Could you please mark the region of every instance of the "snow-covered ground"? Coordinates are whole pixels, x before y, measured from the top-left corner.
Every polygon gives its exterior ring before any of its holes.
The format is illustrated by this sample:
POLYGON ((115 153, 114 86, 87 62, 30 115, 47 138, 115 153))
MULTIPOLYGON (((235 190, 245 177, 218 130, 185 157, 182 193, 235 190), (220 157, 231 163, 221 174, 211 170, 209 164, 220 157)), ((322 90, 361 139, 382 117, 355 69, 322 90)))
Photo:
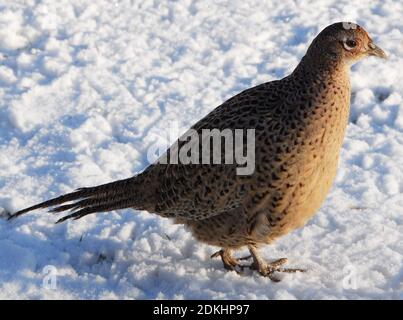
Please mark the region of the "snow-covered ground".
POLYGON ((252 85, 282 77, 292 71, 316 34, 329 23, 348 20, 361 24, 390 56, 387 62, 372 58, 353 66, 351 75, 353 90, 351 115, 336 183, 320 211, 305 227, 286 236, 262 251, 268 260, 287 256, 291 265, 309 269, 308 273, 287 275, 278 284, 249 271, 243 276, 223 270, 221 261, 208 258, 216 249, 196 242, 182 227, 150 214, 128 210, 92 215, 78 221, 55 225, 56 217, 40 211, 10 222, 0 218, 0 298, 12 299, 17 298, 132 298, 137 299, 176 298, 236 299, 353 298, 403 299, 403 4, 402 0, 368 1, 335 0, 311 1, 288 0, 219 1, 191 0, 169 1, 134 0, 130 1, 52 0, 3 0, 0 4, 0 209, 13 211, 82 186, 89 186, 131 176, 148 165, 147 150, 154 145, 164 145, 166 128, 174 121, 184 130, 230 96, 252 85))

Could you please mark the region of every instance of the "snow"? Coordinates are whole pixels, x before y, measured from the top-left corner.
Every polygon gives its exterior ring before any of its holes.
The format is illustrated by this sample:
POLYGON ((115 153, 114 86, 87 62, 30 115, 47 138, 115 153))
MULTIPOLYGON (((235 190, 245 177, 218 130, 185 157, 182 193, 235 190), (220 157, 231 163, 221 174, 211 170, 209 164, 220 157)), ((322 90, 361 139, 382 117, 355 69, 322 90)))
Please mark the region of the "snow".
POLYGON ((169 1, 97 1, 81 0, 3 1, 0 7, 0 211, 13 211, 82 186, 89 186, 131 176, 148 165, 147 152, 152 147, 166 145, 166 131, 174 122, 181 132, 229 97, 250 86, 282 77, 292 71, 316 34, 324 27, 336 21, 355 21, 365 27, 390 57, 386 62, 371 57, 352 67, 351 78, 353 89, 351 115, 335 184, 320 211, 304 228, 294 231, 261 251, 268 260, 288 256, 290 267, 306 268, 309 272, 283 275, 278 284, 249 271, 242 275, 225 271, 219 261, 208 258, 217 248, 197 243, 183 227, 148 213, 126 210, 89 216, 81 220, 54 226, 57 217, 38 211, 11 222, 0 218, 0 299, 69 299, 228 299, 403 299, 403 89, 402 2, 398 0, 372 1, 329 0, 306 3, 298 0, 246 1, 207 1, 191 0, 169 1))

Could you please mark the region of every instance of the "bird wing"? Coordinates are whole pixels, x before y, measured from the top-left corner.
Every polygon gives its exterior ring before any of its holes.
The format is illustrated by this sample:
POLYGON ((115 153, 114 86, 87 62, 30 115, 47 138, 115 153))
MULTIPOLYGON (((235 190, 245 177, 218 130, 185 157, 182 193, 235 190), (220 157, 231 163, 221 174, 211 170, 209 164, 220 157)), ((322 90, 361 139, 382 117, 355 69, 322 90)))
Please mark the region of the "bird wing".
MULTIPOLYGON (((169 148, 164 156, 168 164, 155 163, 146 169, 142 175, 151 177, 159 179, 155 192, 155 207, 153 211, 163 216, 197 220, 207 218, 227 212, 242 205, 245 199, 245 195, 250 192, 251 187, 256 181, 256 171, 249 175, 239 175, 237 169, 242 166, 236 163, 230 164, 202 164, 202 154, 206 151, 199 150, 199 164, 170 163, 170 150, 179 150, 190 140, 178 142, 169 148)), ((281 90, 280 80, 259 85, 244 91, 228 100, 215 109, 191 128, 196 132, 201 142, 203 129, 217 129, 221 131, 227 129, 245 129, 254 129, 256 136, 263 134, 277 123, 274 107, 279 105, 281 90)), ((243 151, 246 155, 246 134, 243 134, 243 151)), ((221 154, 221 160, 224 161, 225 155, 224 143, 222 143, 221 154)), ((253 152, 267 152, 254 148, 253 152)), ((265 141, 270 145, 272 141, 265 141)))

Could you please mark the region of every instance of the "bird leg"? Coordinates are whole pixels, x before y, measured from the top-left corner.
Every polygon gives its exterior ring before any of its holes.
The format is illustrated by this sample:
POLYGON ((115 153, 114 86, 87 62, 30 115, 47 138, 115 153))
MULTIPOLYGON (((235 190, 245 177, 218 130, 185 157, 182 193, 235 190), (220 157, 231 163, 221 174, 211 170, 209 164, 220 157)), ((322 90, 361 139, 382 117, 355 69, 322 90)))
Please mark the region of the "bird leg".
POLYGON ((249 256, 237 259, 232 256, 232 250, 228 248, 224 248, 220 250, 211 255, 211 258, 214 258, 220 256, 222 260, 225 269, 233 271, 235 271, 238 273, 243 270, 245 266, 239 264, 240 259, 241 260, 246 260, 252 257, 253 256, 249 256))
POLYGON ((279 282, 281 279, 274 277, 273 273, 278 272, 292 273, 299 272, 304 272, 307 270, 295 268, 291 269, 292 268, 286 268, 280 267, 288 262, 287 258, 281 258, 273 262, 269 263, 264 260, 260 255, 256 247, 252 246, 248 246, 250 252, 253 259, 253 262, 250 268, 258 271, 261 275, 269 277, 273 282, 279 282))

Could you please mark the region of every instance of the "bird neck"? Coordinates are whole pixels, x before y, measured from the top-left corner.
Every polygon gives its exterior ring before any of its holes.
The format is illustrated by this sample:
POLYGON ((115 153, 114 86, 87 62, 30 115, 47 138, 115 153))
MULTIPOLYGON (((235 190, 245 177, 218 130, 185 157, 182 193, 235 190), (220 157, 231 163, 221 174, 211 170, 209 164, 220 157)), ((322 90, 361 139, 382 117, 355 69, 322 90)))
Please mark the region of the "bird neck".
POLYGON ((300 97, 294 98, 305 102, 298 104, 307 111, 320 114, 334 114, 334 117, 343 120, 341 125, 345 125, 346 121, 344 121, 348 115, 351 95, 349 76, 349 66, 341 61, 328 61, 311 59, 306 55, 291 75, 291 80, 294 87, 297 87, 300 97), (309 97, 310 103, 306 103, 307 96, 309 97))
POLYGON ((346 79, 348 80, 349 76, 349 65, 345 63, 342 59, 335 58, 327 55, 323 55, 319 57, 314 57, 311 55, 305 55, 292 74, 294 77, 311 78, 315 80, 324 81, 329 82, 327 81, 346 79))

